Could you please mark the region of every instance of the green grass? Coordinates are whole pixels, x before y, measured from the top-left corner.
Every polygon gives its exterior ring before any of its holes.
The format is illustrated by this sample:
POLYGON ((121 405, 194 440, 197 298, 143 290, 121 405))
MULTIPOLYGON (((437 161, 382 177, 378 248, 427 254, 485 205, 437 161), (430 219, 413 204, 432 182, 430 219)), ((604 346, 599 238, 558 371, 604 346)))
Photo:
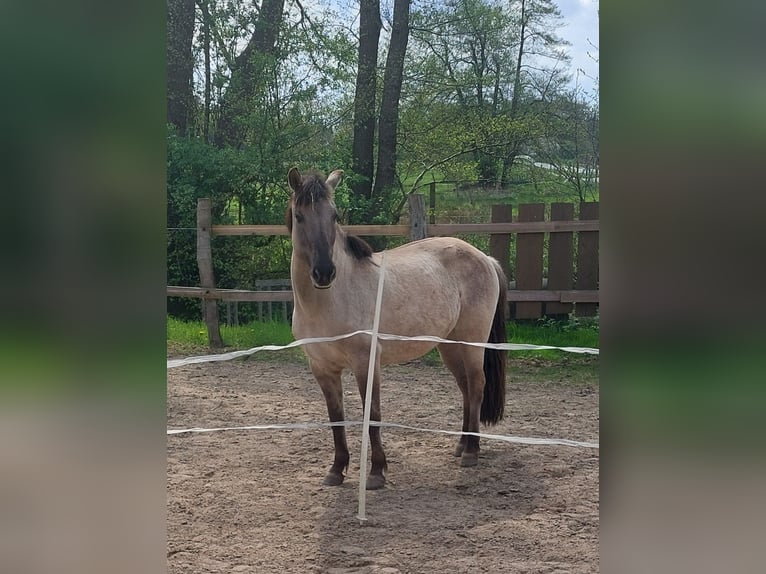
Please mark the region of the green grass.
MULTIPOLYGON (((245 325, 233 326, 221 325, 220 330, 225 347, 230 350, 247 349, 267 345, 285 345, 294 340, 289 324, 277 322, 255 322, 245 325)), ((204 322, 186 322, 168 316, 167 321, 167 339, 168 353, 175 355, 204 354, 210 352, 207 342, 207 331, 204 322)), ((293 358, 300 354, 300 349, 291 349, 280 353, 286 353, 293 358)), ((269 357, 274 353, 268 353, 269 357)))
MULTIPOLYGON (((508 322, 507 327, 508 342, 565 347, 599 347, 598 319, 583 319, 571 318, 565 321, 557 321, 545 319, 527 322, 508 322)), ((284 345, 294 340, 289 324, 275 322, 267 323, 255 323, 230 327, 221 325, 221 334, 227 349, 245 349, 269 344, 284 345)), ((590 372, 596 367, 598 359, 595 355, 583 355, 554 350, 537 351, 510 351, 511 359, 532 368, 552 369, 557 372, 563 367, 568 369, 581 367, 590 372)), ((203 322, 184 322, 168 316, 167 327, 168 354, 187 355, 208 353, 206 328, 203 322)), ((278 360, 293 360, 303 355, 298 348, 292 350, 260 354, 278 360)), ((434 349, 424 359, 427 364, 437 364, 441 361, 434 349)))
MULTIPOLYGON (((534 322, 508 322, 507 327, 507 338, 509 342, 562 347, 580 347, 599 348, 599 328, 597 319, 583 319, 571 318, 565 321, 557 321, 544 318, 534 322)), ((520 357, 534 356, 542 358, 555 359, 569 353, 556 350, 546 350, 542 351, 512 351, 520 357)))

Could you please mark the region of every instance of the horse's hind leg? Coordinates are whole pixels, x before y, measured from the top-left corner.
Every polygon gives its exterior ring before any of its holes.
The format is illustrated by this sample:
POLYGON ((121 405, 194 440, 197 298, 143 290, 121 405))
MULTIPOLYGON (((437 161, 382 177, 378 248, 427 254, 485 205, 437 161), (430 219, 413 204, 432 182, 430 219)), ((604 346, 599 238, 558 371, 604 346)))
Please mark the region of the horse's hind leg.
MULTIPOLYGON (((443 344, 438 346, 438 350, 445 365, 454 375, 463 398, 463 415, 462 432, 479 433, 479 419, 484 388, 483 355, 483 349, 452 344, 443 344)), ((479 437, 472 435, 462 434, 454 453, 455 457, 461 457, 461 466, 468 467, 478 465, 479 437)))
MULTIPOLYGON (((330 422, 339 422, 344 420, 343 396, 342 392, 341 371, 327 370, 320 369, 312 364, 312 371, 325 397, 330 422)), ((333 463, 323 482, 324 485, 335 486, 342 484, 344 477, 344 472, 348 466, 349 460, 349 453, 344 426, 332 426, 335 454, 333 463)))
MULTIPOLYGON (((371 468, 366 485, 367 490, 374 490, 382 488, 385 484, 384 472, 387 467, 386 457, 382 444, 380 427, 370 425, 369 430, 371 453, 371 468)), ((370 417, 371 421, 381 422, 380 395, 380 365, 377 364, 374 373, 370 417)), ((356 365, 354 371, 363 405, 364 407, 367 387, 367 379, 368 363, 356 365)), ((362 461, 363 465, 367 461, 362 461)))

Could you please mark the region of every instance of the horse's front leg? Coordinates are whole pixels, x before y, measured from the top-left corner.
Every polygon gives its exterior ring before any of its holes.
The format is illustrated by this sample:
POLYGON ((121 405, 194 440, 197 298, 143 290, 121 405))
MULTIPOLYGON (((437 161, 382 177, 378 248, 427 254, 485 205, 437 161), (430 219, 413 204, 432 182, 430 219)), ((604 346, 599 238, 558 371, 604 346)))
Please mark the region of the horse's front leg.
MULTIPOLYGON (((374 490, 382 488, 385 484, 384 472, 387 468, 386 456, 382 444, 380 427, 370 425, 369 432, 371 451, 371 470, 366 485, 366 490, 374 490)), ((372 395, 370 417, 371 421, 381 422, 380 395, 380 365, 379 360, 375 366, 372 389, 372 395)), ((362 401, 363 409, 366 397, 368 364, 364 362, 357 365, 354 371, 362 401)), ((363 465, 367 461, 361 461, 363 465)))
MULTIPOLYGON (((339 422, 344 421, 344 414, 341 371, 323 370, 312 365, 312 371, 325 397, 330 422, 339 422)), ((333 463, 323 482, 324 485, 335 486, 342 484, 344 479, 344 471, 348 468, 349 454, 344 426, 332 426, 335 454, 333 463)))

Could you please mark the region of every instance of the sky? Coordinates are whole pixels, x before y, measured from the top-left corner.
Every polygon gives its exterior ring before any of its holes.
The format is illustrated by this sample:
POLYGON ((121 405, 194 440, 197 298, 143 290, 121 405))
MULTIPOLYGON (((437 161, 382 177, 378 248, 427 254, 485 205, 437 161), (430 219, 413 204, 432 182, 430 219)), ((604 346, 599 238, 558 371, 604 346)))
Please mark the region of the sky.
POLYGON ((598 16, 599 4, 598 0, 556 0, 563 17, 562 26, 557 33, 572 44, 567 49, 572 59, 571 70, 573 85, 578 81, 580 86, 586 93, 598 95, 598 64, 593 58, 598 60, 599 32, 599 21, 598 16), (578 69, 583 70, 578 75, 578 69))

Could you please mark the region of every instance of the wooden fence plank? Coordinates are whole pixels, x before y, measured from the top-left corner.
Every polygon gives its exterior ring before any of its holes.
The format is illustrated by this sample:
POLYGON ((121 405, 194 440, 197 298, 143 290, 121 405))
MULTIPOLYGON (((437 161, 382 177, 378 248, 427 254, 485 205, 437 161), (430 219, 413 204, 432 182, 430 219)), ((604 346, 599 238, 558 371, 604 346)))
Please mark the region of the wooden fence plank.
MULTIPOLYGON (((529 233, 567 231, 599 231, 599 221, 541 221, 536 222, 488 223, 473 224, 469 223, 428 225, 427 231, 429 236, 444 236, 474 233, 485 233, 489 234, 500 233, 529 233)), ((219 236, 246 236, 250 235, 265 236, 290 236, 284 225, 216 225, 211 228, 212 235, 219 236)), ((410 235, 410 225, 371 225, 342 225, 344 231, 357 235, 406 236, 410 235)))
POLYGON ((509 302, 520 301, 539 301, 552 302, 556 301, 569 303, 578 302, 593 302, 598 303, 599 299, 599 291, 595 290, 574 290, 562 291, 545 289, 543 290, 525 290, 523 291, 509 290, 507 298, 509 302))
MULTIPOLYGON (((489 254, 500 262, 500 264, 508 280, 512 280, 510 266, 510 251, 511 233, 505 233, 503 234, 492 234, 490 237, 489 250, 489 254)), ((507 223, 512 221, 512 205, 492 205, 491 210, 491 219, 492 223, 507 223)))
MULTIPOLYGON (((212 234, 218 236, 247 236, 251 235, 262 236, 290 236, 287 228, 283 225, 217 225, 212 227, 212 234)), ((408 236, 410 232, 410 226, 406 225, 374 225, 343 225, 342 227, 346 232, 357 235, 403 236, 408 236)))
MULTIPOLYGON (((200 277, 200 285, 205 288, 211 289, 215 288, 211 246, 212 207, 211 200, 207 198, 199 198, 197 205, 197 260, 200 277)), ((207 329, 209 346, 213 348, 223 347, 223 343, 220 332, 217 302, 213 300, 204 300, 203 305, 203 314, 207 329)))
POLYGON ((282 301, 292 302, 294 297, 291 290, 272 290, 256 291, 232 289, 211 289, 199 287, 171 286, 167 286, 166 291, 167 296, 190 297, 215 300, 234 301, 262 302, 273 301, 277 302, 282 301))
POLYGON ((469 223, 449 224, 436 224, 428 227, 429 236, 448 236, 473 233, 479 234, 510 233, 532 233, 566 231, 591 231, 599 229, 599 221, 546 221, 524 222, 518 221, 510 223, 493 223, 473 224, 469 223))
MULTIPOLYGON (((214 299, 226 301, 256 301, 293 302, 293 291, 285 290, 253 291, 230 289, 209 289, 198 287, 166 286, 166 296, 191 297, 205 299, 214 299)), ((507 298, 508 302, 527 301, 595 302, 599 303, 599 290, 569 290, 565 291, 542 289, 544 290, 517 290, 513 289, 508 292, 507 298)))
MULTIPOLYGON (((574 261, 573 254, 573 232, 551 232, 549 239, 548 264, 548 289, 555 290, 571 290, 573 286, 573 265, 574 261)), ((572 221, 574 217, 574 205, 570 203, 552 203, 551 208, 551 221, 572 221)), ((548 302, 545 306, 545 316, 570 314, 573 308, 572 303, 548 302)))
MULTIPOLYGON (((538 290, 542 289, 543 273, 543 257, 544 233, 528 233, 530 234, 519 235, 516 242, 516 286, 518 290, 538 290)), ((515 305, 513 316, 516 319, 532 319, 542 317, 542 302, 519 301, 515 305)), ((518 205, 518 221, 523 222, 538 222, 544 219, 545 207, 543 203, 518 205)))
MULTIPOLYGON (((578 235, 577 270, 577 278, 575 284, 576 289, 589 290, 597 290, 599 283, 599 231, 581 231, 578 235)), ((579 220, 597 220, 599 216, 599 202, 581 202, 580 207, 579 220)), ((580 302, 575 305, 575 315, 579 317, 590 316, 596 316, 598 309, 598 304, 589 302, 580 302)))

